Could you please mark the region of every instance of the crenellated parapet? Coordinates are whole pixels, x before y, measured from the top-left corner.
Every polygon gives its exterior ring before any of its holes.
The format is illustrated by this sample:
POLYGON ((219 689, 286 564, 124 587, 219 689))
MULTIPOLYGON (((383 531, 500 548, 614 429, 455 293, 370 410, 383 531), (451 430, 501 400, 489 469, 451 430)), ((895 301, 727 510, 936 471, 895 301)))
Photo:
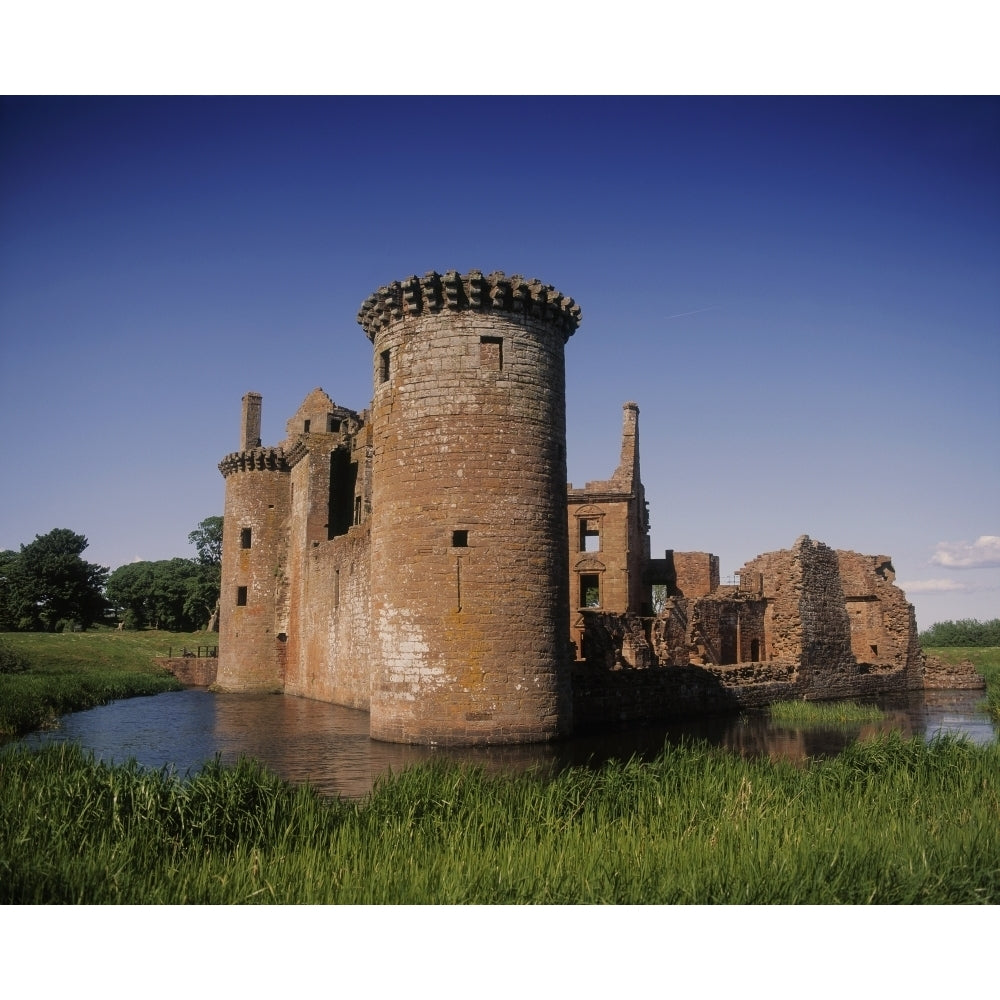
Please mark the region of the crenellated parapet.
POLYGON ((372 342, 381 329, 408 316, 417 316, 425 313, 458 312, 464 310, 505 313, 547 321, 563 334, 564 342, 574 333, 582 319, 581 309, 575 301, 537 279, 526 279, 519 275, 509 277, 499 271, 484 275, 477 269, 462 275, 453 270, 442 275, 431 270, 422 277, 413 276, 381 287, 363 302, 356 319, 372 342))
POLYGON ((289 472, 291 467, 283 449, 278 447, 260 447, 229 454, 219 463, 218 467, 224 478, 236 472, 268 471, 289 472))

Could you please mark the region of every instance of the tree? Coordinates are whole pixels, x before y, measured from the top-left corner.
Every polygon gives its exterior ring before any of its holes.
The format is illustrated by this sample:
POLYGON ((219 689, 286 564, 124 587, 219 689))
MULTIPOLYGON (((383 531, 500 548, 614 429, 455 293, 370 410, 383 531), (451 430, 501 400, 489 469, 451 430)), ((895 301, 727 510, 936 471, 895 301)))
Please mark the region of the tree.
POLYGON ((193 605, 201 606, 208 611, 209 617, 205 627, 207 631, 218 631, 219 603, 221 588, 221 569, 223 532, 224 520, 222 516, 211 516, 204 519, 188 537, 189 541, 196 546, 198 553, 198 560, 205 571, 200 585, 190 599, 193 605))
POLYGON ((188 534, 188 541, 196 547, 198 554, 198 561, 203 565, 221 566, 222 552, 223 517, 219 516, 210 516, 201 521, 195 530, 188 534))
POLYGON ((103 587, 109 572, 107 568, 84 561, 80 554, 89 546, 86 537, 65 529, 55 529, 20 548, 19 554, 7 551, 0 554, 0 614, 4 628, 22 631, 58 631, 71 621, 85 628, 102 618, 106 605, 103 595, 103 587))
POLYGON ((1000 646, 1000 618, 984 622, 973 619, 964 619, 957 621, 947 621, 935 623, 927 630, 919 634, 918 639, 923 647, 985 647, 1000 646))
POLYGON ((136 562, 119 567, 110 575, 106 587, 106 595, 122 616, 127 628, 138 629, 150 627, 173 631, 193 631, 205 626, 212 614, 219 593, 217 568, 203 565, 191 559, 176 558, 168 560, 136 562))

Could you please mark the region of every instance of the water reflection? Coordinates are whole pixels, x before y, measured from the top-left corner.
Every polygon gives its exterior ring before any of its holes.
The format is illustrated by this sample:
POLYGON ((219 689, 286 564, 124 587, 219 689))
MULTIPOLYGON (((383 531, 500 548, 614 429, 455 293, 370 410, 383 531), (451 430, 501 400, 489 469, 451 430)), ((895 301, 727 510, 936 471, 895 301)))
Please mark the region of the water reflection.
POLYGON ((367 713, 309 700, 278 695, 237 695, 188 690, 125 700, 64 717, 58 730, 30 735, 21 742, 34 746, 56 741, 75 741, 104 761, 122 762, 133 756, 145 768, 173 767, 179 774, 192 773, 217 755, 226 763, 233 763, 241 756, 254 756, 288 781, 308 781, 324 794, 356 799, 368 793, 378 777, 422 761, 444 759, 481 765, 489 770, 520 771, 536 769, 549 773, 574 764, 597 764, 612 758, 653 757, 665 744, 688 738, 703 739, 745 756, 763 755, 794 760, 838 753, 852 741, 892 729, 929 738, 939 732, 957 733, 981 744, 993 741, 998 733, 981 706, 982 691, 940 691, 916 692, 883 701, 888 716, 884 722, 834 729, 803 729, 772 725, 765 712, 716 717, 546 745, 474 748, 431 748, 382 743, 369 739, 367 713))

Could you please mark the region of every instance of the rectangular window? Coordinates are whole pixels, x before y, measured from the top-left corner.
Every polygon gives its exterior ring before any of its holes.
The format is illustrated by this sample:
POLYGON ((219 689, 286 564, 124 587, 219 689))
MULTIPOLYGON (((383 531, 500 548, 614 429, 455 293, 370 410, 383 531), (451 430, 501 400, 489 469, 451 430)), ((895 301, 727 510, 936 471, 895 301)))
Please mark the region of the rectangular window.
POLYGON ((452 547, 468 547, 468 530, 457 530, 452 532, 452 547))
POLYGON ((307 433, 310 431, 311 421, 307 419, 304 422, 304 432, 307 433))
POLYGON ((362 497, 356 496, 354 502, 354 519, 353 523, 360 526, 362 517, 362 497))
POLYGON ((240 544, 242 549, 251 549, 252 530, 251 528, 241 528, 240 544))
POLYGON ((580 597, 579 606, 586 608, 599 608, 601 605, 600 594, 600 576, 597 574, 580 574, 580 597))
POLYGON ((341 421, 331 416, 329 419, 329 431, 335 433, 340 431, 341 425, 341 421))
POLYGON ((480 337, 480 367, 485 370, 501 372, 503 363, 502 338, 494 337, 480 337))
POLYGON ((247 606, 247 586, 241 586, 237 588, 237 606, 247 606))
POLYGON ((380 353, 379 379, 381 383, 385 383, 389 381, 390 375, 390 351, 387 350, 380 353))
POLYGON ((600 536, 600 522, 597 520, 580 519, 579 525, 580 531, 580 545, 579 550, 585 552, 595 552, 600 551, 601 547, 600 536))

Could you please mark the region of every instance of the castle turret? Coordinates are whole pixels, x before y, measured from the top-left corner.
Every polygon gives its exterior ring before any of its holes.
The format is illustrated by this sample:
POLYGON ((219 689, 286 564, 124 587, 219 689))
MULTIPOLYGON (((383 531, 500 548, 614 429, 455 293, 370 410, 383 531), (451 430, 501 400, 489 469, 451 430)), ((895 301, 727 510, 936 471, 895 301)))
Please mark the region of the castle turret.
POLYGON ((227 690, 279 690, 283 682, 284 636, 275 635, 276 605, 284 598, 284 568, 287 556, 287 537, 290 500, 290 468, 283 449, 260 447, 261 395, 249 392, 242 400, 241 450, 226 456, 218 466, 226 480, 220 602, 218 686, 227 690))
POLYGON ((371 605, 373 630, 371 736, 397 742, 456 744, 528 742, 553 738, 571 729, 568 635, 564 344, 580 323, 580 307, 550 286, 516 276, 432 272, 383 287, 365 301, 357 318, 374 346, 371 605))

